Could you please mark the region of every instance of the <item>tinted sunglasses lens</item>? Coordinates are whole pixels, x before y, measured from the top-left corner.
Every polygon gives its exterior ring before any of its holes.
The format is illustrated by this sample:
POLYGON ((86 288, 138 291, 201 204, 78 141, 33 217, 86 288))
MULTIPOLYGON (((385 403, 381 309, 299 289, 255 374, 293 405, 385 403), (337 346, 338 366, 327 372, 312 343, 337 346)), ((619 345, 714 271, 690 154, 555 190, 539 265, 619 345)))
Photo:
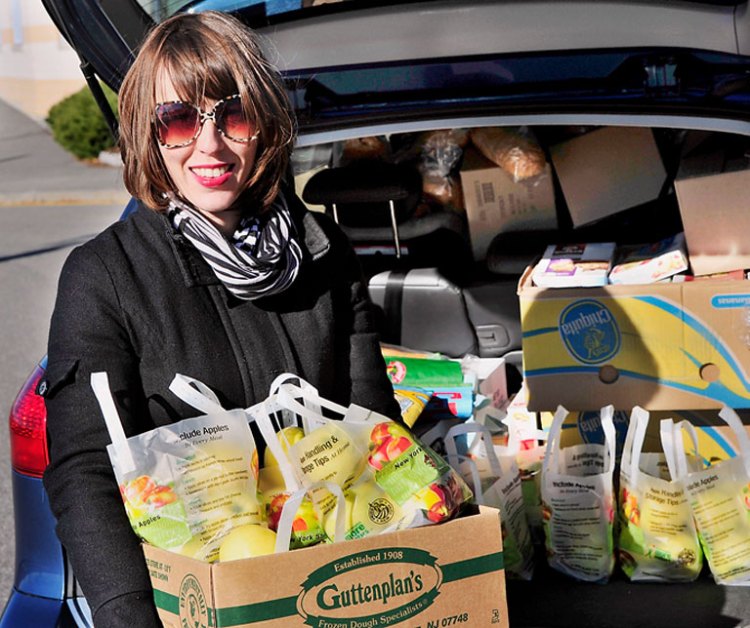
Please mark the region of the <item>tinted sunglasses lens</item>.
POLYGON ((255 132, 255 125, 246 116, 243 110, 240 98, 232 98, 219 104, 216 113, 216 118, 218 126, 228 138, 236 140, 248 140, 255 132))
POLYGON ((158 138, 162 144, 171 146, 189 143, 195 138, 200 124, 200 116, 198 111, 192 106, 182 103, 165 103, 157 106, 156 113, 156 126, 158 138))

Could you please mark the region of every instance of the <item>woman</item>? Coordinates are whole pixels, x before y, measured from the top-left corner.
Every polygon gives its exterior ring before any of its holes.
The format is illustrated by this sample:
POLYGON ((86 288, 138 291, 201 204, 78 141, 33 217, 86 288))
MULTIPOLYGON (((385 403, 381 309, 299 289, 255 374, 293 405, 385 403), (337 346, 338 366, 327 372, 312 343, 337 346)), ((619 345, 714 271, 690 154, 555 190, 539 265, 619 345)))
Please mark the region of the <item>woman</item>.
POLYGON ((236 20, 218 12, 173 17, 155 28, 146 39, 120 91, 121 143, 126 187, 143 204, 129 217, 72 252, 62 271, 49 339, 46 396, 51 461, 44 479, 61 538, 98 626, 158 626, 145 560, 128 522, 105 449, 110 439, 88 381, 91 373, 106 370, 126 433, 132 435, 197 414, 167 390, 174 373, 188 374, 212 387, 227 408, 246 407, 264 398, 274 377, 283 372, 295 372, 318 388, 322 395, 344 404, 353 402, 397 418, 398 412, 374 330, 371 307, 352 251, 342 233, 325 216, 306 212, 285 178, 295 127, 279 76, 262 56, 257 39, 236 20))

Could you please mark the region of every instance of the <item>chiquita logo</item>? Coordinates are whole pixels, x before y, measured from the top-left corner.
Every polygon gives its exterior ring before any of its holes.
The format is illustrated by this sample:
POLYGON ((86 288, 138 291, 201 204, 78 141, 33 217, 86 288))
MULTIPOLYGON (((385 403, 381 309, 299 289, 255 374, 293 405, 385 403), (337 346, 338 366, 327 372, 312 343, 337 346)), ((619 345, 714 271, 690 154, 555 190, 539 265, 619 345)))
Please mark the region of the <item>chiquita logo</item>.
POLYGON ((413 548, 390 547, 361 552, 343 557, 320 567, 309 575, 297 600, 297 611, 305 620, 305 624, 319 628, 367 628, 387 626, 404 622, 421 613, 431 605, 439 593, 439 588, 442 582, 442 572, 434 557, 426 551, 413 548))
POLYGON ((559 331, 567 349, 574 358, 585 364, 600 364, 612 358, 619 352, 621 344, 621 335, 615 319, 607 307, 598 301, 591 299, 587 299, 573 302, 563 310, 559 318, 559 331))

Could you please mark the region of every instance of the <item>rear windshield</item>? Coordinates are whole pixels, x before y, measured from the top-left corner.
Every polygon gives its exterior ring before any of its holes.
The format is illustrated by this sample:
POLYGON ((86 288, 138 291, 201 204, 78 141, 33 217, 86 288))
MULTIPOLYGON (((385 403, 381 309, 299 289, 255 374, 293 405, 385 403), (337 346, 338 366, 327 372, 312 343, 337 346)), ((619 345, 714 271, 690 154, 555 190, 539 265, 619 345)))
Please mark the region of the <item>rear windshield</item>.
MULTIPOLYGON (((412 3, 426 0, 411 0, 407 2, 400 0, 137 0, 138 3, 154 21, 159 22, 182 10, 194 11, 217 10, 244 13, 249 21, 256 25, 266 21, 273 21, 291 19, 298 19, 323 12, 350 11, 374 7, 412 3)), ((700 0, 700 4, 729 6, 741 4, 741 0, 700 0)))
POLYGON ((257 25, 266 21, 276 21, 280 19, 298 19, 325 12, 349 11, 380 6, 403 4, 400 0, 136 0, 153 21, 159 22, 180 11, 191 11, 200 12, 208 10, 218 10, 239 13, 252 25, 257 25))

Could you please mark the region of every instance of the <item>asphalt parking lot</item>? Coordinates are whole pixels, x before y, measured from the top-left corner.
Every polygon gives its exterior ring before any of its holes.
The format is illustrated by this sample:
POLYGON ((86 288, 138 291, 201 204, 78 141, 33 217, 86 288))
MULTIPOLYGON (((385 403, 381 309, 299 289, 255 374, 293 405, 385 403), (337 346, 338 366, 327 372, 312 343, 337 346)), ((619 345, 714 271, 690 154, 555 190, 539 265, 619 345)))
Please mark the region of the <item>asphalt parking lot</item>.
MULTIPOLYGON (((60 267, 72 247, 95 234, 118 217, 128 197, 121 182, 121 168, 80 162, 57 145, 45 127, 0 101, 0 415, 6 420, 15 396, 27 376, 45 351, 49 320, 52 309, 60 267)), ((0 512, 0 528, 6 532, 0 536, 0 604, 4 604, 13 582, 15 541, 12 504, 8 430, 4 429, 0 438, 0 499, 5 506, 0 512)))

